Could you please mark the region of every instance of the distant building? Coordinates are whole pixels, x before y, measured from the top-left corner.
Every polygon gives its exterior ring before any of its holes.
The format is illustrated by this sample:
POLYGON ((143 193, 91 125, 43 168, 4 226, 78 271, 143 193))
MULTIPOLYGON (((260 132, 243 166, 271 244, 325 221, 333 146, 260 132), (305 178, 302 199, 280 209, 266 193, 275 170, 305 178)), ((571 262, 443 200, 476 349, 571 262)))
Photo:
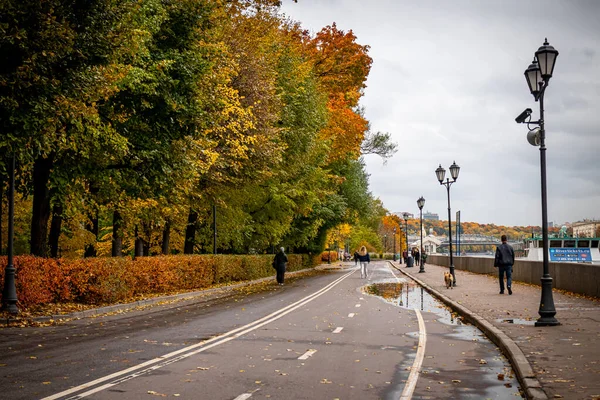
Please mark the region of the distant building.
POLYGON ((439 220, 439 217, 437 213, 432 213, 428 211, 423 213, 423 219, 428 220, 439 220))
MULTIPOLYGON (((401 220, 404 219, 404 215, 403 217, 404 212, 394 212, 393 214, 399 217, 401 220)), ((408 219, 414 219, 414 214, 412 213, 407 213, 408 215, 408 219)))
POLYGON ((576 222, 572 224, 573 236, 576 237, 595 237, 598 227, 600 227, 600 221, 596 220, 585 220, 580 222, 576 222))

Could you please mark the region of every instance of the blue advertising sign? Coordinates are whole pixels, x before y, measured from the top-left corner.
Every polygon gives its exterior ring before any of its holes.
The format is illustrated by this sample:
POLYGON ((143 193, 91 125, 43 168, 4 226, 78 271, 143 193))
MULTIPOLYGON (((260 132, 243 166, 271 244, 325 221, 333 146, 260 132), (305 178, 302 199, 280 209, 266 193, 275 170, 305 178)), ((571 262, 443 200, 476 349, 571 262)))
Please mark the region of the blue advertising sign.
POLYGON ((592 262, 591 250, 590 248, 549 248, 550 261, 565 262, 592 262))

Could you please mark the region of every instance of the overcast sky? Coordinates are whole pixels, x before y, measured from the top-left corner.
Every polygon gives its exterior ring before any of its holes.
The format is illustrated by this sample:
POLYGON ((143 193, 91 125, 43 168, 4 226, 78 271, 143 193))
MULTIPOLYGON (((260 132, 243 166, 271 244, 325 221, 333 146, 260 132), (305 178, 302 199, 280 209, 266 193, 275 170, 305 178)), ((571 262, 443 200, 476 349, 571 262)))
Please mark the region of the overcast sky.
POLYGON ((600 1, 454 0, 450 1, 376 0, 283 0, 282 12, 313 33, 334 22, 343 31, 353 30, 360 44, 369 45, 373 62, 362 103, 373 131, 389 132, 400 149, 385 165, 379 157, 366 156, 371 193, 382 200, 389 212, 407 211, 418 215, 417 199, 422 195, 426 200, 424 210, 439 214, 440 218, 447 220, 447 192, 437 181, 434 170, 441 164, 447 171, 454 160, 461 168, 459 178, 451 188, 452 220, 457 210, 461 210, 461 220, 510 226, 541 225, 540 150, 526 141, 527 125, 515 123, 515 118, 526 108, 533 109, 533 120, 539 119, 539 105, 530 94, 523 74, 546 37, 560 53, 545 96, 548 199, 548 220, 559 224, 590 218, 600 219, 600 64, 600 1))

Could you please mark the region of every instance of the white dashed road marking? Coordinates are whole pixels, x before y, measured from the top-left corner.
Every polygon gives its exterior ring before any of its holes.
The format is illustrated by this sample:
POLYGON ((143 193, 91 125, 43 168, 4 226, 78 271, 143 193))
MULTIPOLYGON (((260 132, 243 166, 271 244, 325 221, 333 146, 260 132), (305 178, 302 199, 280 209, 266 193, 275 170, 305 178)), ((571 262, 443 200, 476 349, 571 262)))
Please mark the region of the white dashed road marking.
POLYGON ((349 319, 350 318, 353 318, 355 315, 355 313, 352 313, 348 314, 349 319))
POLYGON ((335 333, 340 333, 343 329, 343 327, 338 327, 332 332, 335 333))
POLYGON ((307 359, 317 352, 317 350, 313 349, 311 349, 307 351, 297 359, 301 360, 305 360, 307 359))

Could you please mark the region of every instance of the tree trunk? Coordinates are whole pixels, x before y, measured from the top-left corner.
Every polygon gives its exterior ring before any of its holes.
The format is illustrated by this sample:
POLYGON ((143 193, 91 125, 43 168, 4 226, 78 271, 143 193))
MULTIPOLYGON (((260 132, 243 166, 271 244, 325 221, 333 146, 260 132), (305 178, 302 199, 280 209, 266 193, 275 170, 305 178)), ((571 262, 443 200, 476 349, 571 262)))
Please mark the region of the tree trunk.
POLYGON ((143 256, 143 242, 142 238, 138 235, 138 228, 136 224, 135 231, 135 241, 134 256, 135 258, 143 256))
POLYGON ((122 222, 122 218, 119 212, 115 210, 113 213, 113 225, 112 246, 111 253, 112 257, 122 257, 122 228, 121 226, 122 222))
POLYGON ((144 231, 146 239, 148 240, 142 240, 143 246, 143 255, 146 256, 150 256, 150 248, 152 239, 151 234, 150 224, 143 224, 144 231))
POLYGON ((39 157, 35 160, 33 168, 33 197, 32 210, 30 254, 41 257, 47 257, 47 251, 48 223, 50 216, 50 198, 48 185, 50 173, 53 165, 53 155, 48 158, 39 157))
POLYGON ((98 215, 97 211, 94 211, 94 215, 90 215, 90 220, 86 224, 86 229, 93 234, 94 238, 94 243, 87 245, 85 250, 84 257, 96 257, 97 255, 96 245, 98 237, 99 230, 99 226, 98 215))
POLYGON ((198 220, 198 213, 194 210, 190 210, 188 217, 188 223, 186 229, 184 249, 184 254, 193 254, 195 243, 195 237, 198 220))
POLYGON ((162 240, 162 254, 164 255, 168 255, 169 253, 170 232, 170 222, 171 221, 167 220, 164 227, 163 231, 162 240))
POLYGON ((3 232, 2 227, 3 208, 4 196, 4 182, 3 178, 0 178, 0 256, 4 254, 3 252, 3 248, 2 233, 3 232))
POLYGON ((63 207, 60 203, 53 206, 53 207, 49 238, 50 257, 54 258, 58 258, 59 246, 59 240, 61 231, 62 223, 63 207))

